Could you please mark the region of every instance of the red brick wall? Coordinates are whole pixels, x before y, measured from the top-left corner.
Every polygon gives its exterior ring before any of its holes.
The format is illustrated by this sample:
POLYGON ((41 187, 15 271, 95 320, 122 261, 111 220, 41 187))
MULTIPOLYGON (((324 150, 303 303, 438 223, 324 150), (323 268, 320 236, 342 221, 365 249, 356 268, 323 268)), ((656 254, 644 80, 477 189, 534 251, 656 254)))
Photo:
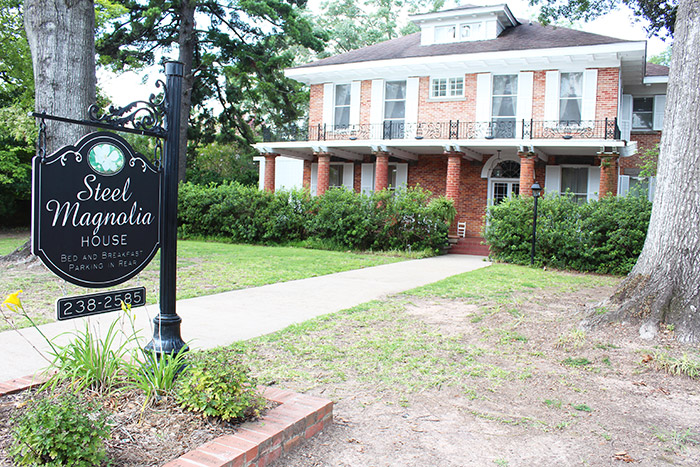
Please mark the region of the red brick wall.
MULTIPOLYGON (((482 164, 473 164, 469 161, 462 159, 461 164, 461 176, 459 190, 460 195, 459 199, 455 204, 457 211, 456 221, 466 221, 467 225, 466 236, 480 236, 486 207, 487 191, 487 180, 481 178, 482 164)), ((442 154, 420 156, 417 164, 409 166, 408 183, 411 187, 418 185, 430 191, 436 196, 446 196, 447 156, 442 154)))
POLYGON ((546 71, 535 71, 533 77, 533 96, 532 119, 535 121, 540 121, 544 120, 544 109, 545 105, 544 101, 546 81, 546 71))
POLYGON ((370 80, 366 80, 361 82, 360 103, 360 124, 369 124, 370 122, 371 93, 372 81, 370 80))
POLYGON ((309 127, 322 123, 323 111, 323 84, 312 84, 310 87, 309 116, 309 127))
POLYGON ((641 164, 641 160, 640 156, 647 150, 652 149, 660 142, 661 136, 661 131, 652 132, 636 134, 632 133, 631 140, 638 142, 638 154, 630 157, 620 158, 619 164, 621 169, 622 174, 625 174, 625 169, 635 168, 639 168, 641 164))
MULTIPOLYGON (((421 77, 419 83, 419 91, 418 122, 447 122, 450 120, 457 120, 466 121, 470 120, 469 116, 471 113, 473 119, 475 103, 475 97, 470 100, 469 98, 458 100, 430 100, 430 77, 421 77)), ((475 75, 466 75, 473 78, 473 83, 469 83, 465 76, 465 95, 470 94, 476 95, 476 80, 475 75)))
POLYGON ((614 119, 617 115, 618 108, 619 86, 619 68, 599 68, 597 75, 596 119, 597 120, 614 119))
POLYGON ((277 154, 265 154, 265 162, 264 185, 264 190, 270 192, 275 192, 275 172, 276 160, 277 154))

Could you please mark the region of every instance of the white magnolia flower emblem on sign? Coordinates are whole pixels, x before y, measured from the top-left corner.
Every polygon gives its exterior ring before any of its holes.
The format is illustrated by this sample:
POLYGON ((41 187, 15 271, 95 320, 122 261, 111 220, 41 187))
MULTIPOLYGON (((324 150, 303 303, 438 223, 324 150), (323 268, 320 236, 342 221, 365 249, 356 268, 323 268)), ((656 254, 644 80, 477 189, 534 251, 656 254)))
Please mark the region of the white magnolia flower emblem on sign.
POLYGON ((89 150, 89 165, 97 172, 104 175, 112 175, 117 173, 124 167, 125 157, 121 150, 112 144, 104 143, 96 145, 89 150))

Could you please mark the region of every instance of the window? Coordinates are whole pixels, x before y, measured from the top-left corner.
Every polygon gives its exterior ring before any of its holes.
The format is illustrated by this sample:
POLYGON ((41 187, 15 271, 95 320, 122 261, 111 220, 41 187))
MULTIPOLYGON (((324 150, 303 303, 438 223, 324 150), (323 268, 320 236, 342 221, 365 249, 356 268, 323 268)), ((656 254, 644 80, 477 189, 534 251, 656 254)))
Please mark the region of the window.
POLYGON ((577 72, 575 73, 561 73, 560 92, 559 121, 569 124, 580 124, 581 119, 582 107, 583 81, 583 72, 577 72))
POLYGON ((329 187, 342 187, 344 186, 343 182, 344 178, 343 179, 343 174, 344 164, 330 164, 329 171, 329 187))
POLYGON ((406 97, 406 81, 387 81, 385 85, 384 134, 384 139, 403 138, 404 132, 406 97))
POLYGON ((431 86, 431 98, 450 97, 464 97, 464 77, 457 77, 455 78, 433 78, 431 86))
POLYGON ((645 97, 643 98, 633 98, 632 129, 641 130, 652 130, 654 126, 654 97, 645 97))
POLYGON ((435 43, 441 43, 454 42, 456 37, 455 32, 456 34, 456 28, 454 24, 449 26, 439 26, 435 27, 435 43))
POLYGON ((492 136, 499 138, 512 138, 515 136, 518 75, 494 75, 493 80, 492 105, 492 117, 493 127, 492 136))
POLYGON ((577 202, 581 203, 587 201, 588 195, 588 167, 561 167, 561 194, 570 193, 577 202))
POLYGON ((350 104, 351 84, 339 84, 335 86, 335 95, 334 122, 335 128, 339 129, 348 128, 350 120, 350 104))

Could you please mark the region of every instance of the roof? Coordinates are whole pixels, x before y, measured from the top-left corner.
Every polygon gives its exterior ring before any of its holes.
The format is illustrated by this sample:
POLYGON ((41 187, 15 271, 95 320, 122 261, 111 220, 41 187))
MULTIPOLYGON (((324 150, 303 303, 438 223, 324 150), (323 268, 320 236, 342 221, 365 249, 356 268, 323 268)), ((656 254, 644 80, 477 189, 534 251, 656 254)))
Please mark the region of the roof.
POLYGON ((669 76, 669 67, 662 65, 655 64, 648 62, 646 64, 646 71, 645 76, 669 76))
POLYGON ((526 20, 521 20, 522 24, 504 30, 498 38, 492 40, 459 42, 443 44, 421 45, 421 36, 420 32, 341 54, 296 67, 294 69, 382 60, 478 53, 583 46, 636 42, 551 25, 545 26, 538 23, 530 23, 526 20))

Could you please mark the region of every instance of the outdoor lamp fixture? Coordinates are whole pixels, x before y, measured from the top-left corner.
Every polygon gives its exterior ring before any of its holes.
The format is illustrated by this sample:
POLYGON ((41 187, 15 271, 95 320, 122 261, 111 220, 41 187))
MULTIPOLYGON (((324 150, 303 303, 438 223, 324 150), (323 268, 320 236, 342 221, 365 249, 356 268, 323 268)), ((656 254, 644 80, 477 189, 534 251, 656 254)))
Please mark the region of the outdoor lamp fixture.
POLYGON ((531 267, 534 263, 534 259, 536 242, 536 229, 537 213, 537 209, 538 199, 541 193, 542 189, 536 181, 531 187, 532 195, 534 198, 534 203, 533 226, 532 236, 531 259, 530 263, 531 267))

